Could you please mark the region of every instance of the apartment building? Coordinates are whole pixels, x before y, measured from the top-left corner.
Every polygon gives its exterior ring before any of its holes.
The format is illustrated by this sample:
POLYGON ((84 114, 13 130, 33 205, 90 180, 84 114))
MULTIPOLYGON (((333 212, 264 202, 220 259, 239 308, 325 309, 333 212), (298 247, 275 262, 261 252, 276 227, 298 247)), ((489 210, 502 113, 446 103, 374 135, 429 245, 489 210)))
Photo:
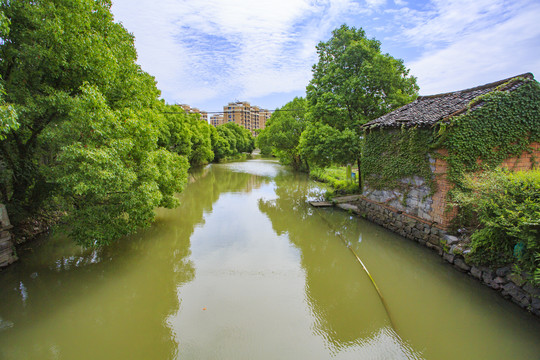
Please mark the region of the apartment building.
POLYGON ((243 127, 251 131, 264 128, 267 120, 271 116, 271 112, 269 110, 263 109, 257 106, 253 106, 248 102, 242 102, 238 101, 228 103, 228 105, 224 106, 223 122, 234 122, 243 127))
POLYGON ((214 114, 216 115, 211 115, 210 120, 210 124, 216 127, 223 124, 224 122, 224 115, 222 114, 214 114))
POLYGON ((202 121, 208 122, 208 113, 197 108, 193 108, 186 104, 179 104, 180 107, 183 108, 186 113, 195 114, 199 114, 201 118, 202 121))

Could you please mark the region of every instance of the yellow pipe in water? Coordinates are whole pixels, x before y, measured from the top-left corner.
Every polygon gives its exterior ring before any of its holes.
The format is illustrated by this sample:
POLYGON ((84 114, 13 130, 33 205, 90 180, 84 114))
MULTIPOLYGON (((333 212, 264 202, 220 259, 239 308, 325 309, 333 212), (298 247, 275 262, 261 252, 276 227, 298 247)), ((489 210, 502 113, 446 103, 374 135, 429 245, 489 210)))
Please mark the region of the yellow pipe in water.
POLYGON ((368 276, 377 292, 380 299, 386 312, 391 325, 394 330, 396 330, 394 323, 391 316, 387 305, 381 292, 374 279, 363 262, 358 255, 352 248, 339 232, 336 232, 328 220, 318 212, 318 214, 328 226, 342 241, 346 246, 352 253, 360 264, 365 272, 368 276))

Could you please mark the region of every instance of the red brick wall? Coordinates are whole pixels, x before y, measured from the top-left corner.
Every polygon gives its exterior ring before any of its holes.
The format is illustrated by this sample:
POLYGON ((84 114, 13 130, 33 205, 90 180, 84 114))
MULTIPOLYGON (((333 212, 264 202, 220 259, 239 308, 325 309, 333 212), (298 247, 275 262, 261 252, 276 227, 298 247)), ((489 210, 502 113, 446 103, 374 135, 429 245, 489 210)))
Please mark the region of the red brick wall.
MULTIPOLYGON (((434 172, 437 186, 437 190, 433 197, 432 210, 430 214, 433 221, 438 223, 443 228, 448 228, 452 219, 456 216, 457 209, 453 209, 447 210, 447 204, 446 200, 448 191, 454 186, 447 180, 446 175, 448 168, 447 161, 437 158, 435 164, 435 170, 434 172)), ((533 150, 532 153, 525 151, 518 157, 508 158, 501 164, 501 167, 514 171, 532 170, 534 166, 533 158, 540 162, 540 143, 534 143, 530 145, 533 150)), ((440 149, 436 151, 443 156, 449 155, 446 149, 440 149)))

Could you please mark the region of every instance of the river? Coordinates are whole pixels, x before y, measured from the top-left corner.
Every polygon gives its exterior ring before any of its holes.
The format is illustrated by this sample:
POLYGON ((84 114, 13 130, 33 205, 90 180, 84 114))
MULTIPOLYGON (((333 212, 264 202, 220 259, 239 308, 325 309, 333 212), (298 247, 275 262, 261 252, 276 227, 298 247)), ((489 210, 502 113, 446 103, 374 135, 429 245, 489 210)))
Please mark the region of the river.
POLYGON ((193 173, 191 181, 180 196, 181 206, 174 210, 159 209, 156 222, 151 228, 98 250, 82 249, 58 233, 23 248, 20 261, 0 273, 0 359, 400 359, 540 359, 540 321, 471 278, 457 271, 431 251, 369 222, 339 210, 311 208, 305 200, 321 198, 323 186, 272 161, 259 160, 207 166, 193 173), (343 241, 347 242, 361 258, 375 280, 387 305, 386 310, 369 278, 343 241))

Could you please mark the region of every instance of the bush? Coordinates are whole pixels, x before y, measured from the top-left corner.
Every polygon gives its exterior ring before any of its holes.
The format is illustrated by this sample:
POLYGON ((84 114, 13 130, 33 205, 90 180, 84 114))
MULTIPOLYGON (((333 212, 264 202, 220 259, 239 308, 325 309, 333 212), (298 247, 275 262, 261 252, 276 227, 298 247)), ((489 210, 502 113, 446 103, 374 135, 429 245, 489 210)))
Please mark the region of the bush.
POLYGON ((465 177, 464 188, 453 193, 454 204, 460 206, 460 212, 473 214, 477 225, 471 236, 471 259, 479 264, 491 265, 514 264, 520 270, 533 274, 536 284, 540 283, 540 170, 535 170, 524 172, 510 172, 500 169, 488 172, 475 177, 471 175, 465 177))

